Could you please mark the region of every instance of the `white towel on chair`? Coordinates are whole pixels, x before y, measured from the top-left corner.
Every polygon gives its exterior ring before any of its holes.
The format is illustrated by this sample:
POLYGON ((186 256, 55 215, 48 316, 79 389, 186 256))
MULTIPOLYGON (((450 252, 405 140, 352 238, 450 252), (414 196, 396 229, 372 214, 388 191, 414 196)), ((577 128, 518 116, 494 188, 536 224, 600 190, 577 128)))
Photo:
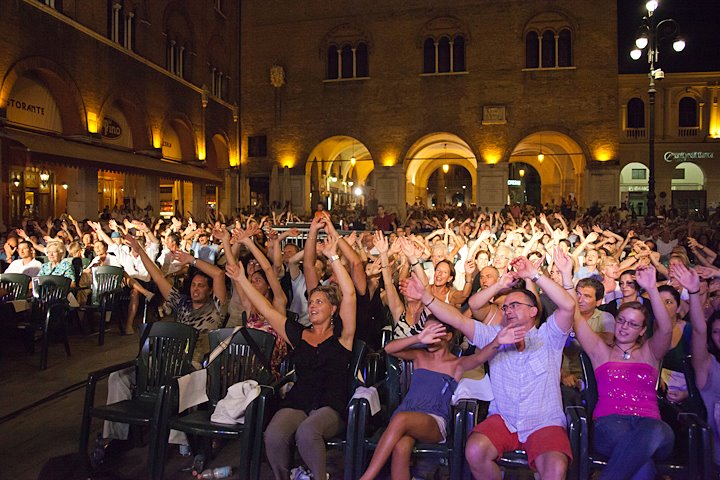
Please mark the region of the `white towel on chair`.
POLYGON ((352 398, 359 398, 366 399, 368 402, 370 407, 370 411, 373 416, 380 411, 380 402, 378 392, 375 387, 365 387, 359 386, 355 391, 352 398))
POLYGON ((250 403, 260 395, 261 389, 257 381, 251 380, 248 380, 234 384, 229 388, 226 397, 219 401, 211 418, 212 422, 227 424, 243 424, 246 410, 250 403))
POLYGON ((486 401, 491 401, 494 397, 489 377, 486 374, 482 379, 478 380, 466 378, 461 379, 457 386, 452 398, 452 404, 455 405, 459 401, 463 399, 476 399, 486 401))

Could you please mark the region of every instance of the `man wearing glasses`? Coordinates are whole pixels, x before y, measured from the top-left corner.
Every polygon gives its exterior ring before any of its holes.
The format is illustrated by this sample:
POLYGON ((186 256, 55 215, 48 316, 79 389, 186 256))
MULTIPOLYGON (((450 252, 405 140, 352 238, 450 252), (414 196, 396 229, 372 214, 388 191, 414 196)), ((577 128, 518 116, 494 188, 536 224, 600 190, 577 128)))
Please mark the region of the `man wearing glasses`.
MULTIPOLYGON (((490 362, 490 376, 494 397, 490 404, 488 418, 476 426, 468 439, 465 454, 474 478, 501 479, 501 473, 495 462, 504 452, 523 447, 527 452, 530 466, 544 479, 564 479, 572 456, 566 430, 560 390, 560 370, 563 347, 572 326, 575 302, 572 296, 559 285, 537 270, 527 258, 519 257, 510 262, 515 271, 503 275, 497 283, 475 294, 474 302, 482 303, 497 295, 500 291, 511 287, 520 279, 537 284, 558 307, 542 326, 536 327, 539 311, 536 296, 526 289, 513 289, 506 295, 501 310, 503 314, 501 325, 489 326, 463 316, 458 310, 438 299, 415 277, 406 283, 404 289, 407 297, 421 301, 439 320, 461 330, 479 349, 490 343, 502 326, 509 324, 523 327, 526 332, 524 340, 514 345, 502 345, 490 362)), ((555 263, 572 262, 567 255, 556 250, 555 263)))

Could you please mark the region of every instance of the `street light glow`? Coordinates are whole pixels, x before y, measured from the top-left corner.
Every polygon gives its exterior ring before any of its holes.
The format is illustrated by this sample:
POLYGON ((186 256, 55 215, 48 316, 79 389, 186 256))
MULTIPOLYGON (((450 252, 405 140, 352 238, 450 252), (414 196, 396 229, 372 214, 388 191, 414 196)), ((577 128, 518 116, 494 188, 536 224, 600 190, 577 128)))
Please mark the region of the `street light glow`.
POLYGON ((651 0, 646 3, 646 8, 648 12, 652 14, 658 7, 658 1, 656 0, 651 0))
POLYGON ((641 50, 645 48, 648 44, 648 39, 647 34, 643 33, 643 34, 636 38, 635 43, 636 47, 641 50))
POLYGON ((685 40, 681 38, 677 38, 673 43, 673 48, 676 52, 680 52, 684 50, 685 46, 685 40))
POLYGON ((633 60, 637 60, 641 58, 642 52, 641 50, 636 48, 636 49, 631 50, 630 55, 630 56, 633 60))

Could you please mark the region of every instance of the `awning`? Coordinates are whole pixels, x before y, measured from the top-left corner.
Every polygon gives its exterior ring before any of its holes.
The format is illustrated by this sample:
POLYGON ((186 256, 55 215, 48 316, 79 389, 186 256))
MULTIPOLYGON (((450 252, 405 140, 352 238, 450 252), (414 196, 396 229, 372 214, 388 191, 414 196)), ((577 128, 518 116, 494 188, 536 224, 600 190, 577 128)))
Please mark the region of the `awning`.
POLYGON ((142 173, 150 173, 169 178, 180 178, 190 180, 202 180, 214 183, 222 183, 221 178, 209 171, 195 166, 139 154, 121 151, 57 137, 7 128, 0 130, 0 136, 21 143, 31 152, 38 155, 40 160, 63 163, 81 167, 86 166, 88 162, 99 168, 123 172, 142 173))

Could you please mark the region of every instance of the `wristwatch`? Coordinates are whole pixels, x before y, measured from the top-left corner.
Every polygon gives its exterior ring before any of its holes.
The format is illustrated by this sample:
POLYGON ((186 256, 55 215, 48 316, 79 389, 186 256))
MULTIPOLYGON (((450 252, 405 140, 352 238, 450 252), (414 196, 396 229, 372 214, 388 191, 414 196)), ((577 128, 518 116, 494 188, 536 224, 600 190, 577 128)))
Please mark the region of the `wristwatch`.
POLYGON ((337 255, 331 255, 329 259, 331 263, 336 262, 334 261, 339 260, 339 255, 335 254, 337 255))
POLYGON ((538 281, 541 276, 543 276, 542 272, 541 271, 537 271, 536 274, 531 277, 531 280, 535 283, 538 281))

